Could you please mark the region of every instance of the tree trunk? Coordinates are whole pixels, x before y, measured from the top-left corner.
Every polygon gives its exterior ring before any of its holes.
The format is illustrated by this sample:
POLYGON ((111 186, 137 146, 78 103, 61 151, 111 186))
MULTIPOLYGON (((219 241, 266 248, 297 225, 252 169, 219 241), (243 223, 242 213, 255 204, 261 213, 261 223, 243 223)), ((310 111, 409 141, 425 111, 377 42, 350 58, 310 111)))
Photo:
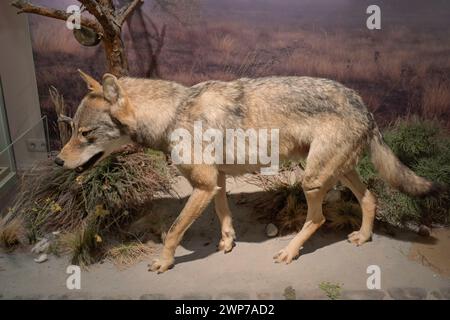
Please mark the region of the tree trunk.
POLYGON ((121 34, 120 30, 111 34, 105 34, 103 40, 103 44, 105 49, 108 66, 108 71, 114 75, 118 77, 124 76, 128 75, 128 65, 125 47, 123 42, 121 38, 121 34))

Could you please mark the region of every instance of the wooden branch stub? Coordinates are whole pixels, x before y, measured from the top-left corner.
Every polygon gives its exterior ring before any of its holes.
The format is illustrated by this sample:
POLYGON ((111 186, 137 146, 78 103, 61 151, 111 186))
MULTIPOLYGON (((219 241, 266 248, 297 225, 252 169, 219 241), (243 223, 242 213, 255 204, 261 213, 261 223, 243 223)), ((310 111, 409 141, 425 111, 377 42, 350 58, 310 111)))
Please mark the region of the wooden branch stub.
POLYGON ((73 128, 73 123, 72 119, 66 116, 66 108, 63 97, 54 86, 50 86, 49 90, 50 98, 54 105, 56 113, 58 117, 58 126, 61 146, 64 146, 69 140, 71 136, 71 131, 73 128))

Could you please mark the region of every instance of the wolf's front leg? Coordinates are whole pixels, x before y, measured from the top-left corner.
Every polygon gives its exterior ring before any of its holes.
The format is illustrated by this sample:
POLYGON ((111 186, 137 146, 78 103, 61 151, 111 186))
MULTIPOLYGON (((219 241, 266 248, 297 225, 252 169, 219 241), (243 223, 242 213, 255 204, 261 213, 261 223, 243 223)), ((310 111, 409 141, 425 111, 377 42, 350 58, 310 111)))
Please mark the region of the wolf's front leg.
POLYGON ((226 176, 223 172, 219 172, 218 179, 218 185, 219 189, 215 197, 215 210, 221 224, 221 239, 218 246, 218 249, 227 253, 231 251, 234 247, 235 233, 232 223, 232 219, 231 212, 229 208, 226 193, 226 176))
POLYGON ((188 227, 197 219, 212 199, 217 191, 217 172, 212 168, 208 166, 194 166, 194 168, 190 168, 186 176, 190 181, 194 188, 192 193, 180 214, 170 228, 165 238, 163 250, 159 258, 153 261, 153 262, 149 267, 149 271, 156 271, 159 273, 165 272, 173 266, 174 262, 174 257, 175 251, 188 227))

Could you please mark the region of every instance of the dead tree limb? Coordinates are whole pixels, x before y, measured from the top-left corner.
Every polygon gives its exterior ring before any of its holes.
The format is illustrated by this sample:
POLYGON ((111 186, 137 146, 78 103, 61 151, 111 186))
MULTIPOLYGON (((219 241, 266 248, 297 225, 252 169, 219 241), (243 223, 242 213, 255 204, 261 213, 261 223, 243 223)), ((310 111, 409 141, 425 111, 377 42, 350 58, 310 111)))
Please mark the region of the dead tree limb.
MULTIPOLYGON (((108 65, 107 71, 119 77, 128 74, 128 64, 125 47, 121 37, 122 25, 131 14, 139 5, 143 3, 143 0, 132 0, 128 2, 120 8, 116 9, 112 0, 78 0, 91 15, 95 17, 95 20, 81 16, 80 19, 80 24, 85 27, 93 30, 100 35, 103 44, 108 65)), ((14 0, 11 5, 19 9, 18 13, 27 13, 36 14, 61 20, 66 20, 72 15, 62 10, 38 6, 24 0, 14 0)))
POLYGON ((63 97, 54 86, 50 86, 49 91, 50 97, 54 105, 56 113, 58 117, 58 125, 60 141, 63 147, 69 140, 71 136, 71 119, 67 116, 66 112, 66 108, 63 97))
MULTIPOLYGON (((67 21, 72 14, 61 10, 35 5, 23 0, 16 0, 11 3, 11 5, 19 9, 18 14, 22 13, 26 13, 35 14, 48 17, 53 18, 60 20, 67 21)), ((102 32, 101 26, 95 21, 85 17, 81 17, 81 22, 80 20, 81 25, 90 28, 98 33, 102 32)))
POLYGON ((133 11, 141 4, 142 4, 143 0, 134 0, 120 9, 119 9, 117 13, 117 21, 120 25, 124 25, 123 24, 133 11))

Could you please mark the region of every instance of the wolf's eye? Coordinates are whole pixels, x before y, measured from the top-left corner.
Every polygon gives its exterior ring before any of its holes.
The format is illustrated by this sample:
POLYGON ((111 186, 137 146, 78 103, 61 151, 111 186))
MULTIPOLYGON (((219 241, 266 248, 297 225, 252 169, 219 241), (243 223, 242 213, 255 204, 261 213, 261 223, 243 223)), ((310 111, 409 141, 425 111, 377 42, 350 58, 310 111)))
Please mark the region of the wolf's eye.
POLYGON ((81 135, 86 138, 87 137, 88 137, 91 132, 95 130, 93 129, 89 129, 91 130, 87 130, 81 131, 81 135))

